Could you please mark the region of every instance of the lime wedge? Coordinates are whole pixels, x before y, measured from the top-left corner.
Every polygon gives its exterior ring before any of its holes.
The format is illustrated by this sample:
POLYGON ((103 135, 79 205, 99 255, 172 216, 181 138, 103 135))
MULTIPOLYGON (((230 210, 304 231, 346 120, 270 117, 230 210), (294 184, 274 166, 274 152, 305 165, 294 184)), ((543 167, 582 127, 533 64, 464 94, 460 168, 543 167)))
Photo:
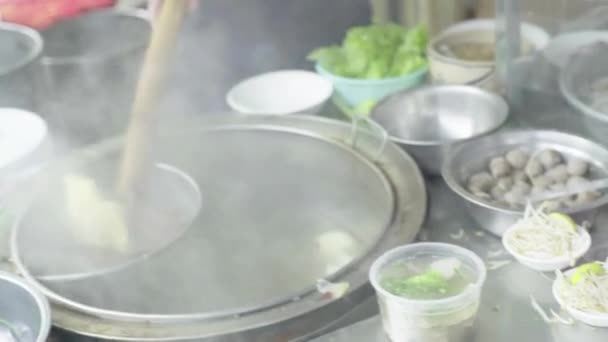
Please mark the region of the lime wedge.
POLYGON ((577 225, 571 217, 565 214, 554 212, 556 213, 550 213, 548 216, 554 223, 567 230, 576 231, 577 227, 577 225))
POLYGON ((577 284, 586 278, 590 275, 595 275, 599 276, 605 274, 605 270, 602 264, 598 262, 594 262, 590 263, 584 264, 576 268, 576 269, 570 280, 572 285, 576 285, 577 284))

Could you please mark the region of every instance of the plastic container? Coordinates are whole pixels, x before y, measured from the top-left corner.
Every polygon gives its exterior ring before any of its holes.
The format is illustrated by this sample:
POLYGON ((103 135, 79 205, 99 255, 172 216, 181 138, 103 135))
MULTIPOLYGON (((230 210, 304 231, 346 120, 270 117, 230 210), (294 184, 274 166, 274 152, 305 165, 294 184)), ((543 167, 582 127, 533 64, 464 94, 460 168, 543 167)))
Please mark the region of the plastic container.
POLYGON ((395 93, 401 90, 412 88, 421 84, 426 80, 427 69, 423 68, 405 76, 381 79, 373 80, 348 78, 335 75, 324 69, 320 64, 316 64, 315 68, 318 73, 333 82, 336 94, 342 98, 348 106, 355 108, 367 102, 373 101, 377 101, 387 96, 395 93))
POLYGON ((377 293, 384 330, 392 342, 469 342, 474 340, 474 324, 480 301, 481 290, 486 278, 486 268, 482 260, 474 252, 458 246, 442 243, 416 243, 394 249, 386 253, 374 262, 370 271, 370 280, 377 293), (410 260, 420 257, 429 256, 451 258, 455 258, 461 261, 463 266, 468 268, 472 273, 474 278, 473 282, 457 295, 435 300, 414 300, 395 295, 384 289, 380 284, 380 275, 382 270, 400 260, 410 260))

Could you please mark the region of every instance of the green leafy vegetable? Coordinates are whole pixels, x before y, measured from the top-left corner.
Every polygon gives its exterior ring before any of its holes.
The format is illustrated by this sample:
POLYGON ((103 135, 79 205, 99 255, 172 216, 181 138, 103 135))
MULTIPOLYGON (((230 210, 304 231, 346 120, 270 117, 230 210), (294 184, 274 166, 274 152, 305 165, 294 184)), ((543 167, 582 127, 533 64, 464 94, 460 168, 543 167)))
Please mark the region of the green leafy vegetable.
POLYGON ((378 79, 402 76, 423 68, 427 66, 425 51, 428 39, 426 30, 423 25, 408 30, 396 24, 382 24, 369 26, 353 27, 347 33, 341 46, 329 46, 316 49, 309 54, 308 58, 319 63, 322 67, 333 74, 345 77, 363 79, 378 79))
POLYGON ((399 296, 403 296, 420 299, 425 299, 434 297, 438 294, 442 294, 447 293, 449 284, 445 278, 439 272, 433 271, 427 271, 429 272, 407 278, 399 277, 388 277, 384 279, 382 284, 385 289, 394 294, 399 296))

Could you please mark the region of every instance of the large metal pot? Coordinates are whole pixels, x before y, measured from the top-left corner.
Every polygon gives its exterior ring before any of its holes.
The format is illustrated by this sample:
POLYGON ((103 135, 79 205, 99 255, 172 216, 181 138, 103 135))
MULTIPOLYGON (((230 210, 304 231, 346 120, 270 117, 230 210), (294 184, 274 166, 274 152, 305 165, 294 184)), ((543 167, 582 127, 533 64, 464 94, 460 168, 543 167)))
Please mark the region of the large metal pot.
POLYGON ((41 58, 39 112, 47 118, 51 127, 60 132, 69 140, 79 143, 89 143, 120 134, 126 125, 140 64, 150 35, 150 22, 140 13, 112 10, 102 10, 93 12, 62 22, 41 33, 46 44, 41 58))
POLYGON ((34 82, 36 63, 41 53, 43 45, 41 37, 35 30, 22 26, 14 24, 0 22, 0 106, 5 107, 13 107, 29 109, 33 109, 34 99, 32 95, 34 92, 33 88, 34 82))
POLYGON ((310 116, 265 117, 224 114, 190 120, 179 128, 168 128, 153 145, 154 158, 183 170, 197 182, 203 198, 201 211, 185 235, 163 251, 122 269, 66 282, 46 281, 36 277, 30 253, 58 252, 53 241, 59 233, 61 244, 69 221, 63 221, 61 190, 55 191, 66 173, 79 172, 107 176, 113 174, 99 165, 114 166, 122 146, 120 139, 100 144, 41 174, 44 185, 31 205, 18 220, 12 235, 12 257, 18 269, 53 302, 53 324, 70 331, 98 338, 123 340, 272 341, 285 341, 311 334, 337 320, 373 293, 367 282, 367 271, 373 260, 386 250, 413 240, 424 218, 426 206, 426 195, 421 174, 412 159, 397 146, 389 143, 364 129, 355 134, 349 124, 310 116), (331 283, 345 285, 347 292, 327 292, 331 283))

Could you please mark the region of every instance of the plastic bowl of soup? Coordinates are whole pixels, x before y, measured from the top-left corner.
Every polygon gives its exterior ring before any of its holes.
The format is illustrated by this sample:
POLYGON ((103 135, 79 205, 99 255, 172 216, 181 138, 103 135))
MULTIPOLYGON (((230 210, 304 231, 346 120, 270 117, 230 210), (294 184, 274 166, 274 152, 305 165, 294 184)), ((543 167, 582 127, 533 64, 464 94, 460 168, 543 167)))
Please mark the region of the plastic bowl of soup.
POLYGON ((470 250, 454 245, 442 243, 416 243, 394 249, 386 253, 374 262, 370 271, 370 280, 377 294, 384 330, 392 341, 414 342, 437 341, 463 342, 473 340, 474 324, 479 306, 481 290, 486 278, 486 268, 482 260, 470 250))

